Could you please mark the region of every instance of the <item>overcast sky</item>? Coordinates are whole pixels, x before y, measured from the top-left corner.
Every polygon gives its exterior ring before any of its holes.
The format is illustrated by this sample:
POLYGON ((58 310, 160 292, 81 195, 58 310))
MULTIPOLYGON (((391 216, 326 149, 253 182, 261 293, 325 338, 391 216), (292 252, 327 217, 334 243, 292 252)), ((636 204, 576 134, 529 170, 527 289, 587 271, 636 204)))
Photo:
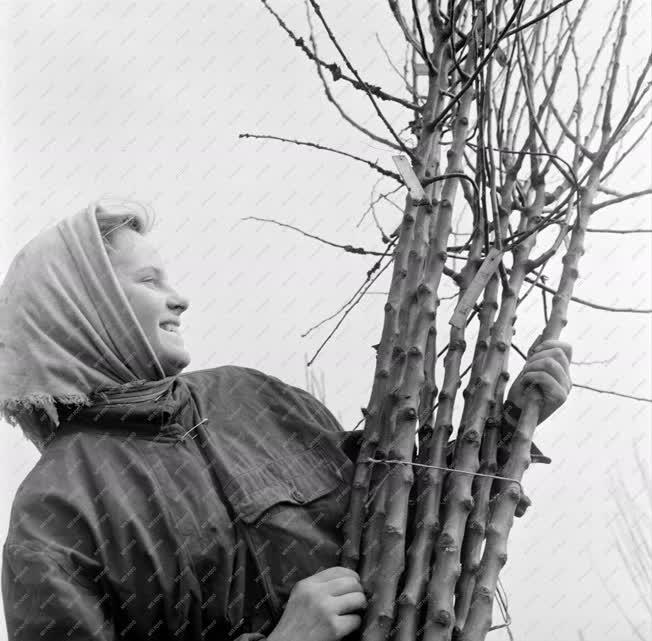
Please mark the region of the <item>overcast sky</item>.
MULTIPOLYGON (((374 259, 344 253, 282 228, 240 220, 247 215, 278 219, 342 244, 382 247, 370 216, 357 228, 378 175, 360 164, 310 149, 237 138, 240 132, 261 133, 322 142, 392 167, 390 153, 343 123, 325 99, 314 69, 256 0, 237 2, 8 2, 1 27, 3 44, 2 157, 0 277, 19 248, 43 228, 104 195, 134 197, 149 203, 159 215, 154 235, 169 266, 170 277, 192 301, 183 323, 195 370, 231 363, 257 368, 303 387, 305 354, 312 355, 333 326, 331 322, 304 339, 300 335, 339 308, 359 286, 374 259)), ((533 506, 514 528, 509 543, 509 561, 502 575, 517 641, 565 641, 573 639, 624 641, 635 638, 622 612, 644 631, 647 617, 615 544, 620 521, 612 494, 616 482, 643 530, 650 532, 651 516, 635 455, 649 473, 651 404, 575 388, 565 406, 539 428, 535 441, 554 463, 532 466, 524 481, 533 506)), ((650 315, 600 311, 572 303, 562 338, 574 346, 574 383, 651 398, 650 365, 650 315)), ((373 345, 379 341, 385 296, 369 295, 353 312, 315 362, 316 371, 326 376, 326 403, 348 430, 355 426, 368 399, 374 367, 373 345)), ((590 234, 575 295, 608 306, 651 308, 651 234, 590 234)), ((369 81, 400 93, 402 84, 377 44, 376 32, 391 55, 402 61, 404 43, 385 2, 330 0, 323 8, 353 61, 369 81)), ((5 434, 0 457, 0 533, 4 542, 14 491, 39 456, 17 430, 1 424, 5 434)), ((636 1, 623 61, 623 74, 638 68, 650 49, 649 8, 636 1)), ((650 198, 595 213, 596 227, 650 228, 650 198)), ((615 189, 632 192, 650 185, 649 141, 608 183, 615 189)), ((538 294, 521 306, 514 342, 525 351, 543 326, 538 294)), ((616 2, 590 3, 579 50, 593 51, 616 2)), ((361 121, 378 133, 384 133, 370 106, 338 84, 333 90, 361 121)), ((273 0, 271 4, 305 35, 303 2, 273 0)), ((400 213, 387 203, 377 211, 387 232, 399 225, 400 213)), ((558 100, 566 113, 575 95, 562 84, 558 100)), ((440 309, 442 338, 453 301, 443 301, 440 309)), ((399 107, 386 111, 402 128, 407 122, 399 107)), ((523 361, 512 351, 511 368, 515 377, 523 361)), ((499 641, 508 637, 503 629, 487 637, 499 641)), ((387 291, 387 277, 373 291, 387 291)), ((394 188, 389 179, 378 187, 394 188)), ((324 43, 325 56, 335 56, 324 43)))

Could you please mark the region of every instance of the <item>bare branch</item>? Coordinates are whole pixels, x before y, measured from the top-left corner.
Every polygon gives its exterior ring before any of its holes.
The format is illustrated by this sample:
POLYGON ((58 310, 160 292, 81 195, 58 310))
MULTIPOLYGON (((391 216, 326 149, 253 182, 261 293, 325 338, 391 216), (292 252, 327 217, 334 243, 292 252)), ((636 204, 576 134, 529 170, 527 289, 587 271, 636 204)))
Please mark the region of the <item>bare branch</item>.
POLYGON ((628 104, 623 113, 609 140, 608 148, 614 145, 627 129, 633 125, 632 121, 636 122, 638 118, 645 117, 647 112, 646 108, 640 111, 637 117, 633 117, 636 110, 645 96, 651 90, 652 84, 649 82, 642 86, 652 65, 652 53, 648 58, 638 77, 633 91, 628 104))
MULTIPOLYGON (((624 123, 621 127, 620 123, 617 130, 614 134, 611 145, 619 141, 639 122, 644 119, 649 119, 650 108, 652 105, 652 100, 648 99, 636 115, 628 115, 626 120, 623 116, 624 123)), ((648 92, 650 88, 649 84, 645 89, 644 92, 636 102, 635 108, 639 105, 644 94, 648 92)))
MULTIPOLYGON (((588 71, 585 75, 581 90, 584 93, 592 78, 594 72, 597 67, 597 63, 602 53, 607 51, 608 40, 619 13, 622 2, 622 0, 618 0, 617 6, 611 15, 609 22, 593 57, 588 71)), ((600 106, 602 102, 602 96, 598 102, 597 114, 600 110, 600 106)))
POLYGON ((350 253, 361 255, 383 256, 387 255, 387 251, 381 252, 367 250, 363 248, 339 244, 309 233, 302 230, 292 225, 271 219, 261 218, 253 216, 242 217, 241 220, 255 220, 255 221, 272 223, 278 226, 294 230, 306 237, 317 240, 332 247, 338 248, 350 253))
POLYGON ((547 17, 559 9, 570 3, 573 0, 563 0, 563 1, 552 7, 548 10, 543 12, 536 17, 529 21, 507 32, 503 37, 506 38, 511 36, 525 29, 542 21, 547 17))
POLYGON ((593 391, 595 392, 612 395, 639 401, 652 403, 652 399, 630 395, 609 390, 600 389, 595 387, 577 383, 573 382, 571 386, 593 391))
MULTIPOLYGON (((346 318, 365 295, 366 291, 394 261, 390 260, 375 276, 374 278, 370 280, 368 275, 364 285, 358 290, 358 293, 362 289, 356 300, 352 300, 345 311, 340 319, 332 330, 320 345, 308 363, 309 366, 313 364, 316 359, 329 341, 334 335, 346 318)), ((301 336, 306 336, 310 330, 301 336)))
POLYGON ((594 212, 609 206, 624 202, 631 199, 636 198, 647 195, 652 194, 652 187, 644 190, 623 195, 609 200, 594 204, 592 208, 592 212, 594 212))
POLYGON ((406 66, 403 72, 395 65, 393 61, 386 48, 379 37, 378 33, 375 33, 376 39, 387 60, 389 64, 392 68, 403 81, 408 92, 414 95, 414 87, 410 83, 407 78, 407 58, 406 61, 406 66))
POLYGON ((431 76, 436 76, 436 71, 428 53, 425 41, 425 39, 417 6, 416 0, 412 0, 412 6, 415 24, 416 24, 421 46, 421 51, 429 70, 431 76))
POLYGON ((394 179, 403 184, 401 177, 397 174, 380 166, 376 163, 346 152, 308 141, 301 141, 270 135, 260 135, 245 133, 241 133, 238 138, 266 139, 273 140, 295 144, 301 146, 306 146, 335 153, 358 161, 363 163, 374 169, 383 175, 394 179))
MULTIPOLYGON (((622 308, 613 307, 597 304, 571 295, 570 300, 579 304, 604 311, 624 313, 636 313, 647 314, 652 313, 652 309, 644 309, 622 308)), ((531 278, 526 276, 525 281, 536 284, 534 285, 552 294, 558 293, 553 289, 531 278)), ((510 272, 509 268, 507 271, 510 272)))
POLYGON ((408 26, 401 12, 398 4, 398 0, 388 0, 390 9, 403 33, 406 40, 425 62, 427 59, 427 55, 425 51, 425 46, 423 49, 417 40, 415 36, 408 26))
POLYGON ((587 232, 602 233, 630 234, 633 233, 652 233, 652 229, 641 229, 625 230, 605 229, 587 228, 587 232))
POLYGON ((623 43, 625 39, 626 33, 629 9, 631 5, 631 0, 624 0, 618 31, 618 35, 615 42, 612 58, 611 71, 606 97, 606 101, 602 124, 602 140, 600 146, 602 154, 605 154, 609 147, 608 142, 612 133, 611 116, 613 100, 620 63, 620 57, 623 43))
MULTIPOLYGON (((571 142, 579 148, 579 149, 587 158, 592 159, 595 155, 588 150, 575 134, 571 132, 563 117, 559 113, 552 100, 550 100, 549 105, 551 111, 564 134, 571 142)), ((579 123, 579 118, 577 118, 577 122, 579 123)))
POLYGON ((589 361, 582 361, 570 360, 571 364, 576 365, 582 366, 601 365, 610 364, 616 357, 616 353, 610 358, 605 360, 589 361))
POLYGON ((601 181, 605 181, 615 170, 618 166, 640 143, 652 126, 652 122, 647 124, 647 125, 638 137, 634 141, 616 160, 609 170, 608 170, 601 175, 601 181))
MULTIPOLYGON (((401 213, 403 213, 392 200, 387 197, 394 193, 403 187, 403 185, 398 186, 398 187, 391 191, 386 193, 380 193, 375 199, 373 196, 373 192, 375 188, 378 183, 377 182, 372 191, 372 196, 369 207, 365 211, 356 225, 356 228, 360 226, 366 216, 370 211, 374 212, 374 207, 380 200, 384 199, 395 207, 397 207, 401 213)), ((380 225, 378 225, 381 232, 382 236, 383 242, 389 242, 385 240, 385 236, 384 232, 380 229, 380 225)), ((379 181, 383 179, 381 178, 379 181)))

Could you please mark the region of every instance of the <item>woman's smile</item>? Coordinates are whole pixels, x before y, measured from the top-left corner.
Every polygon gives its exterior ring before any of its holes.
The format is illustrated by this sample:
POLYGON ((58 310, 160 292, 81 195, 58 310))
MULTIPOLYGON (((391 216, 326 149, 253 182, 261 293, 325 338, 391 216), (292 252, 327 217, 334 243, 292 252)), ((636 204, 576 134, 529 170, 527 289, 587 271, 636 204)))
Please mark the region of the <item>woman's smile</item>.
POLYGON ((179 334, 179 323, 172 321, 167 321, 160 324, 161 328, 168 333, 179 334))
POLYGON ((174 323, 168 322, 160 324, 160 328, 165 335, 168 340, 172 340, 179 344, 183 344, 183 337, 180 330, 179 326, 174 323))

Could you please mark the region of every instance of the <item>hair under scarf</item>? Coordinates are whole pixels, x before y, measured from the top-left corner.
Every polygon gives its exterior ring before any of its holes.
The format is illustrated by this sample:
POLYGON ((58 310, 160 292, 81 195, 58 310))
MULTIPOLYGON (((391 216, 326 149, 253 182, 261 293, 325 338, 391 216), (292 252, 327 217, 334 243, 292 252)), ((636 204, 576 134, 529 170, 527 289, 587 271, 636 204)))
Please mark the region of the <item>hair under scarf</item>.
POLYGON ((43 429, 51 433, 60 423, 55 403, 82 405, 91 405, 91 395, 102 389, 128 388, 136 382, 159 380, 166 377, 162 367, 122 289, 108 256, 96 218, 96 211, 101 210, 101 201, 96 201, 80 212, 64 219, 37 235, 15 256, 0 288, 0 416, 13 425, 19 424, 40 450, 43 446, 25 428, 25 423, 39 413, 41 422, 49 418, 50 426, 41 426, 39 440, 43 441, 43 429))

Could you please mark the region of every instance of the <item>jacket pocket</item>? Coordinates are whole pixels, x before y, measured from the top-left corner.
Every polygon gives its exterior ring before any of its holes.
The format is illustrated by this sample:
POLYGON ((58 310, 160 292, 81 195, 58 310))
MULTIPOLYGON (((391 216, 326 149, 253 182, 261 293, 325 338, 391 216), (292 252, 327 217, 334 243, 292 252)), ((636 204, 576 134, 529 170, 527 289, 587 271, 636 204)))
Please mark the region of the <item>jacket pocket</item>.
POLYGON ((225 489, 256 564, 259 577, 266 589, 267 597, 274 612, 279 616, 292 588, 297 581, 338 564, 341 541, 340 527, 348 505, 350 483, 340 467, 317 446, 261 465, 233 479, 225 489))
POLYGON ((340 470, 332 461, 327 458, 319 448, 315 447, 280 459, 271 461, 239 475, 226 487, 226 493, 238 516, 247 524, 253 524, 269 509, 280 504, 287 504, 298 506, 309 503, 337 489, 342 483, 344 479, 340 470))

